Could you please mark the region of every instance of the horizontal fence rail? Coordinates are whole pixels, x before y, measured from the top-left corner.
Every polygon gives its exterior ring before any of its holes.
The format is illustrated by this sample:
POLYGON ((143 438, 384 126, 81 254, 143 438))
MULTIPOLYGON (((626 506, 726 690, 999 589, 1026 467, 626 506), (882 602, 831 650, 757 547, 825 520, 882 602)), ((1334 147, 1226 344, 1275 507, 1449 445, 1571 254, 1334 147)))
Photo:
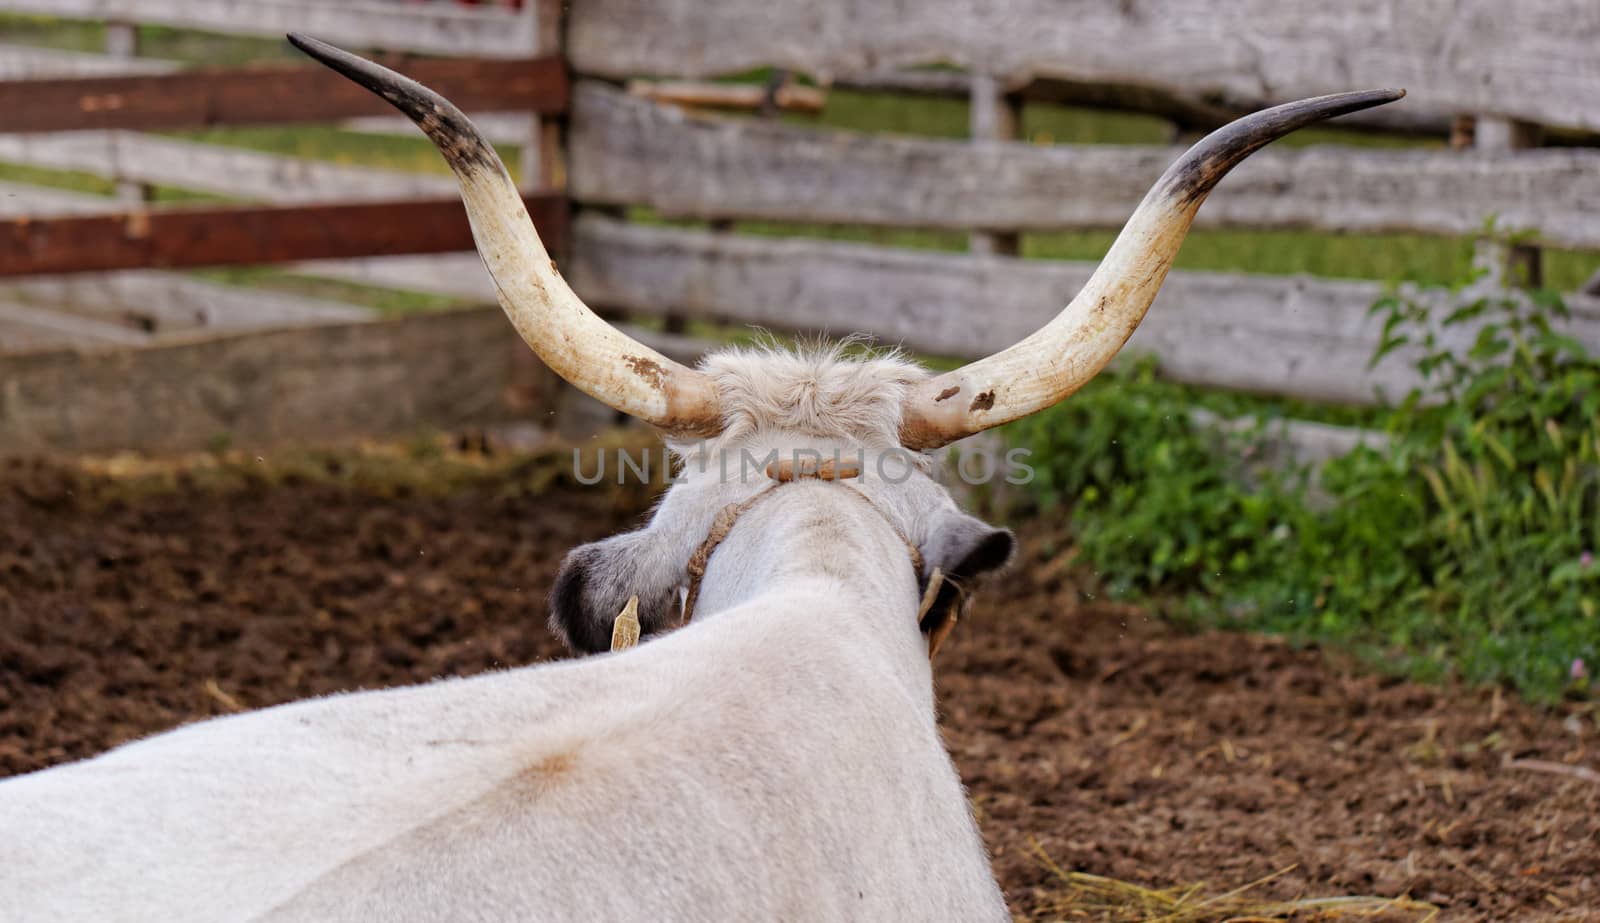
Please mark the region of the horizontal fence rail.
MULTIPOLYGON (((396 202, 249 208, 141 210, 126 213, 38 220, 15 220, 0 225, 0 277, 149 268, 184 268, 473 250, 474 243, 464 208, 458 198, 396 202)), ((567 235, 567 199, 558 193, 528 195, 525 201, 543 240, 552 252, 563 252, 567 235)))
POLYGON ((0 80, 9 80, 101 76, 123 76, 133 74, 168 73, 181 69, 181 65, 175 62, 87 53, 5 43, 0 45, 0 80))
POLYGON ((1111 2, 1029 0, 976 4, 961 0, 923 0, 911 7, 871 0, 814 0, 802 4, 767 0, 580 0, 571 5, 566 48, 577 72, 605 76, 705 77, 767 66, 788 68, 826 80, 888 67, 944 63, 1017 81, 1029 77, 1168 86, 1188 94, 1257 104, 1365 87, 1400 86, 1410 89, 1412 108, 1461 113, 1485 113, 1594 131, 1600 128, 1600 7, 1590 0, 1524 0, 1513 4, 1471 0, 1370 0, 1359 5, 1288 3, 1277 0, 1195 0, 1111 2))
POLYGON ((0 283, 0 297, 41 309, 51 309, 159 333, 181 330, 237 330, 332 322, 353 322, 377 317, 371 309, 294 294, 216 283, 175 273, 139 271, 122 273, 37 277, 0 283))
POLYGON ((75 214, 88 214, 101 213, 114 206, 114 200, 105 197, 89 195, 65 190, 0 181, 0 219, 47 217, 75 214))
POLYGON ((224 33, 280 37, 289 30, 303 32, 334 43, 363 48, 379 48, 464 56, 523 57, 536 47, 540 30, 531 14, 494 8, 471 8, 448 4, 409 4, 348 0, 0 0, 0 12, 30 13, 49 16, 143 23, 224 33))
POLYGON ((146 345, 167 334, 185 331, 242 331, 376 320, 377 314, 370 309, 277 292, 223 285, 170 273, 134 272, 120 274, 47 277, 0 285, 0 355, 64 347, 92 346, 100 344, 146 345))
MULTIPOLYGON (((6 113, 3 128, 6 133, 17 133, 126 128, 148 129, 183 128, 223 124, 261 124, 322 121, 393 113, 393 107, 382 98, 324 67, 312 65, 275 65, 223 70, 190 70, 166 74, 27 80, 0 82, 0 112, 6 113)), ((469 110, 517 109, 543 113, 563 112, 567 101, 567 73, 559 57, 515 60, 413 60, 391 63, 469 110)))
POLYGON ((152 340, 150 334, 127 325, 81 316, 75 313, 48 310, 0 296, 0 354, 37 351, 78 345, 113 346, 144 346, 152 340))
MULTIPOLYGON (((1044 230, 1120 226, 1164 169, 1180 155, 1183 148, 1122 145, 1037 145, 1018 142, 973 142, 842 132, 684 113, 588 80, 574 87, 569 183, 574 197, 592 203, 646 205, 666 215, 706 219, 749 218, 806 222, 951 229, 1044 230)), ((1504 230, 1533 230, 1547 243, 1600 249, 1600 150, 1561 150, 1485 153, 1321 147, 1272 150, 1257 153, 1226 177, 1196 218, 1200 227, 1314 228, 1334 231, 1472 234, 1494 215, 1504 230)))
POLYGON ((498 307, 412 316, 375 323, 335 324, 240 335, 203 335, 139 349, 66 349, 6 358, 4 366, 6 387, 0 390, 0 456, 67 449, 79 452, 116 451, 136 446, 151 452, 198 451, 223 440, 235 446, 347 438, 354 433, 381 435, 413 434, 426 425, 448 427, 545 415, 554 405, 559 386, 510 328, 498 307))
MULTIPOLYGON (((0 43, 0 80, 11 80, 171 73, 186 69, 180 62, 144 57, 128 57, 67 51, 0 43)), ((480 110, 473 113, 474 123, 493 141, 517 144, 526 143, 531 134, 530 112, 485 112, 480 110)), ((394 134, 414 134, 417 130, 406 117, 391 114, 353 118, 343 122, 344 126, 355 130, 394 134)))
MULTIPOLYGON (((922 353, 970 358, 1009 347, 1050 319, 1088 280, 1093 264, 912 251, 800 239, 779 240, 634 225, 586 215, 575 222, 572 257, 562 265, 575 289, 591 304, 654 315, 670 314, 836 336, 861 331, 922 353)), ((1381 333, 1381 321, 1369 317, 1369 306, 1385 292, 1380 283, 1203 272, 1172 272, 1128 348, 1156 354, 1165 376, 1183 382, 1346 403, 1371 404, 1380 388, 1396 399, 1418 384, 1403 352, 1372 370, 1367 367, 1381 333)), ((1573 296, 1571 333, 1592 349, 1600 349, 1600 299, 1573 296)))
MULTIPOLYGON (((453 177, 329 162, 136 133, 118 132, 76 132, 9 136, 0 134, 0 161, 61 170, 81 171, 120 181, 175 187, 198 192, 278 203, 375 200, 415 197, 446 197, 456 193, 457 185, 453 177)), ((102 199, 98 211, 113 207, 110 200, 102 199)), ((0 198, 0 211, 8 210, 6 201, 0 198)))

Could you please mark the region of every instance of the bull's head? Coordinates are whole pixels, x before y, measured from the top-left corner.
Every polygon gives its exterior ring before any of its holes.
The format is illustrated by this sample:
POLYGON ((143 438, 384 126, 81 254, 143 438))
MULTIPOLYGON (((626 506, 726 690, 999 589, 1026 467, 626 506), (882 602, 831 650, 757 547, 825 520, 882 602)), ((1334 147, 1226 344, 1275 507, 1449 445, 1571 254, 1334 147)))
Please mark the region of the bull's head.
MULTIPOLYGON (((844 362, 835 355, 721 353, 691 370, 616 330, 588 309, 558 273, 529 219, 518 190, 493 148, 455 106, 413 80, 312 38, 290 35, 296 47, 388 100, 418 124, 444 155, 458 179, 479 252, 497 286, 500 302, 521 336, 546 364, 581 391, 659 428, 690 463, 691 477, 670 492, 649 528, 578 549, 567 561, 555 595, 553 624, 576 648, 604 648, 611 620, 630 594, 642 596, 641 619, 647 630, 670 624, 691 552, 722 505, 748 495, 751 488, 693 468, 695 459, 751 449, 900 449, 923 453, 1051 406, 1079 389, 1108 364, 1145 316, 1203 200, 1225 174, 1252 152, 1301 126, 1399 99, 1402 90, 1379 90, 1323 96, 1263 110, 1223 127, 1197 143, 1166 171, 1144 199, 1082 291, 1050 323, 1006 350, 935 377, 897 358, 844 362)), ((946 493, 927 477, 925 467, 913 479, 888 487, 864 478, 862 489, 913 547, 924 568, 968 578, 1000 565, 1011 555, 1011 538, 957 511, 946 493)))

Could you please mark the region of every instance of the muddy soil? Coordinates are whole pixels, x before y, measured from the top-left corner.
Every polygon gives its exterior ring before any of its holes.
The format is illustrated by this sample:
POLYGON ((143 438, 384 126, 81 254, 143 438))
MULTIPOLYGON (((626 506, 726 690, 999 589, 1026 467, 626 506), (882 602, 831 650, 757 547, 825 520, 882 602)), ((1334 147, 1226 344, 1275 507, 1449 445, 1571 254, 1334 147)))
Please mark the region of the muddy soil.
MULTIPOLYGON (((1039 855, 1061 867, 1162 887, 1205 882, 1220 891, 1290 868, 1259 889, 1266 896, 1405 894, 1437 904, 1445 920, 1600 919, 1600 784, 1577 768, 1600 765, 1594 711, 1582 705, 1540 710, 1493 692, 1422 686, 1374 675, 1320 652, 1248 635, 1181 632, 1127 607, 1083 602, 1073 575, 1045 556, 1045 528, 1024 527, 1024 556, 1019 568, 980 598, 940 656, 938 683, 946 737, 978 808, 998 874, 1019 913, 1041 909, 1060 884, 1039 855)), ((639 503, 589 491, 531 492, 493 483, 439 497, 405 492, 387 496, 321 482, 261 484, 219 495, 188 490, 106 501, 116 490, 65 466, 15 462, 0 466, 0 775, 37 770, 195 719, 341 690, 415 682, 563 656, 544 626, 544 599, 564 551, 636 521, 639 503)))

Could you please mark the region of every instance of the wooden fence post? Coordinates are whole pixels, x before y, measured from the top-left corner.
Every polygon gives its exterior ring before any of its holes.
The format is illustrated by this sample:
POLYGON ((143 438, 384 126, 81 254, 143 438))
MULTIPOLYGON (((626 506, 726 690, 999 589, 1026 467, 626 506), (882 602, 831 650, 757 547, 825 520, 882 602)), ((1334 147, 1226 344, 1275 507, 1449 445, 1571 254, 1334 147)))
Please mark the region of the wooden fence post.
MULTIPOLYGON (((555 119, 545 119, 536 114, 531 115, 529 135, 524 140, 519 164, 524 192, 564 188, 566 179, 562 151, 561 123, 555 119)), ((559 54, 562 49, 562 3, 558 0, 529 0, 524 11, 530 56, 559 54)))
POLYGON ((138 41, 137 24, 129 21, 111 21, 106 24, 105 46, 108 56, 119 58, 131 58, 138 55, 137 45, 138 41))
MULTIPOLYGON (((1021 104, 1019 98, 1006 92, 1000 80, 993 75, 973 73, 969 93, 969 127, 971 139, 975 142, 991 140, 1002 141, 1014 140, 1018 137, 1021 119, 1021 104)), ((1020 234, 1013 232, 986 231, 972 233, 969 238, 969 250, 976 254, 1017 255, 1020 249, 1020 234)))
MULTIPOLYGON (((138 57, 138 26, 135 22, 118 20, 107 22, 105 28, 105 49, 109 57, 131 59, 138 57)), ((116 183, 116 199, 122 203, 132 205, 145 203, 154 199, 154 189, 152 185, 132 180, 117 178, 116 183)))
MULTIPOLYGON (((992 74, 973 72, 969 89, 969 132, 971 143, 978 144, 988 141, 1014 141, 1020 134, 1021 112, 1020 97, 1006 93, 1002 82, 992 74)), ((1020 254, 1020 234, 1013 231, 986 230, 969 233, 969 250, 972 254, 1014 256, 1020 254)), ((957 450, 963 460, 969 455, 986 458, 985 467, 992 472, 1003 450, 998 436, 986 433, 966 442, 957 450)), ((973 487, 951 482, 960 502, 971 503, 977 501, 973 487)), ((992 498, 997 512, 1005 510, 1011 502, 1003 483, 992 498)))
MULTIPOLYGON (((1536 246, 1521 244, 1508 245, 1494 239, 1483 239, 1475 246, 1474 265, 1486 268, 1496 279, 1503 279, 1512 286, 1536 288, 1542 285, 1542 269, 1541 250, 1536 246)), ((1496 153, 1533 148, 1540 144, 1541 128, 1536 125, 1498 116, 1478 116, 1474 121, 1472 130, 1473 146, 1478 151, 1496 153)))

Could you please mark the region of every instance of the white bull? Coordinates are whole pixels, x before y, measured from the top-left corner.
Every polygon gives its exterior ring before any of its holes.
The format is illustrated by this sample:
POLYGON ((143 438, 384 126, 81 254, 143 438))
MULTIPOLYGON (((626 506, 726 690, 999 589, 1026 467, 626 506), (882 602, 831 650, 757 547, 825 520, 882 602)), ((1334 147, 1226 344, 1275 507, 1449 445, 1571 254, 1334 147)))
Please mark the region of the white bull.
POLYGON ((1010 558, 1012 537, 958 511, 921 453, 1057 402, 1098 372, 1141 320, 1202 198, 1228 168, 1271 139, 1309 122, 1397 98, 1388 91, 1325 97, 1258 113, 1209 136, 1170 169, 1147 198, 1084 291, 1053 322, 1013 349, 938 377, 893 357, 846 359, 838 353, 729 352, 689 370, 618 333, 588 311, 554 271, 498 158, 455 107, 413 82, 316 41, 294 38, 299 47, 391 100, 429 132, 458 174, 479 247, 514 324, 541 357, 576 386, 663 429, 686 464, 687 480, 670 490, 647 528, 574 550, 552 596, 552 625, 576 650, 604 650, 615 614, 635 595, 649 643, 625 652, 410 688, 336 696, 193 725, 81 762, 0 783, 0 918, 7 920, 1007 920, 966 796, 936 729, 929 646, 958 609, 963 588, 1010 558), (866 455, 862 473, 775 481, 740 464, 775 449, 866 455), (876 463, 889 450, 915 460, 911 468, 876 463))

